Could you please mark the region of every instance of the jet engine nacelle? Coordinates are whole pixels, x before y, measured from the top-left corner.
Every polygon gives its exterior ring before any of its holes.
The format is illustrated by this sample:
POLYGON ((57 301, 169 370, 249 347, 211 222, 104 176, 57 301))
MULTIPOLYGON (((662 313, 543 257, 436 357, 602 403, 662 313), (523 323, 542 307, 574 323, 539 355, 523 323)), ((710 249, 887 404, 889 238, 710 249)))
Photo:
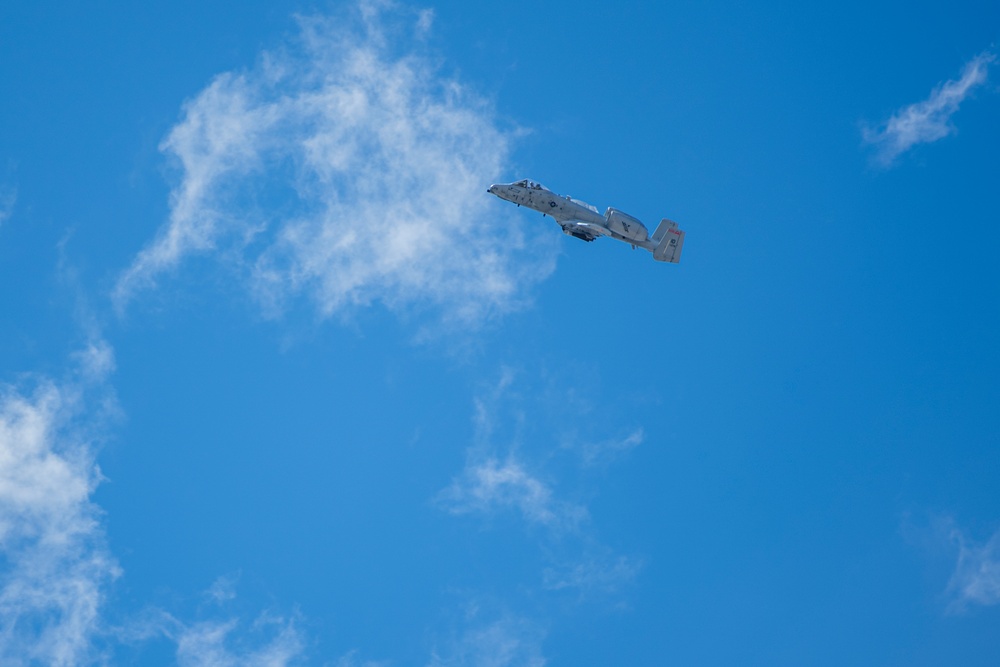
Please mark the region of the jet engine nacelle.
POLYGON ((605 214, 608 228, 615 233, 625 238, 638 243, 642 243, 648 240, 648 231, 641 221, 615 208, 609 208, 605 214))

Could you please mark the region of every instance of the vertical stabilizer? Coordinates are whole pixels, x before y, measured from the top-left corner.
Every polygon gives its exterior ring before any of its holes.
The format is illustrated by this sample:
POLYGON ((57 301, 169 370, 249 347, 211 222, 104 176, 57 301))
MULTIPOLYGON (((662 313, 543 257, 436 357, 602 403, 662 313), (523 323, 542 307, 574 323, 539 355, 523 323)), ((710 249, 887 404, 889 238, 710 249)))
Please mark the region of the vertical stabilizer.
POLYGON ((651 237, 652 242, 657 246, 660 242, 668 229, 678 227, 677 223, 668 219, 662 219, 651 237))
POLYGON ((677 223, 667 219, 662 219, 651 239, 656 244, 653 254, 654 260, 674 263, 679 263, 685 232, 679 229, 677 223))

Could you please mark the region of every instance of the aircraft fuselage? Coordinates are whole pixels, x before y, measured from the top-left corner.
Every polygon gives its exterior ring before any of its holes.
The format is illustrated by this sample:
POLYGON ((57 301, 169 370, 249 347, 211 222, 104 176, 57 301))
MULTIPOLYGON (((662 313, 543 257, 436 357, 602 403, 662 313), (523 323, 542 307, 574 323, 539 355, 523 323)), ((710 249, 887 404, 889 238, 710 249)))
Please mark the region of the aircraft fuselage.
POLYGON ((541 186, 533 188, 514 184, 497 184, 490 187, 489 192, 503 199, 535 210, 552 217, 558 222, 577 220, 603 225, 606 219, 595 210, 574 201, 569 197, 557 194, 541 186))
POLYGON ((493 184, 488 188, 488 192, 504 200, 533 209, 551 217, 559 223, 564 233, 590 242, 601 236, 608 236, 637 247, 650 250, 658 261, 678 263, 684 234, 674 222, 664 219, 651 237, 641 221, 617 209, 609 207, 603 215, 594 206, 567 196, 557 194, 538 183, 525 179, 511 184, 493 184))

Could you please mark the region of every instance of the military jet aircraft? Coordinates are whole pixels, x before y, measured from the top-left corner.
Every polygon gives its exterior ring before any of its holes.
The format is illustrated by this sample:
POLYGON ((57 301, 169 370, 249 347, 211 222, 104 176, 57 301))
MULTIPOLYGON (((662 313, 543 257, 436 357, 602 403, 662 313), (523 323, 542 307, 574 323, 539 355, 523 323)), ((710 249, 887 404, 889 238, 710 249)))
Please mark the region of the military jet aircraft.
POLYGON ((650 238, 647 228, 637 219, 617 209, 609 207, 603 215, 594 206, 567 196, 557 194, 536 182, 525 179, 509 184, 494 184, 489 187, 488 192, 519 206, 523 205, 553 217, 565 233, 588 242, 592 241, 601 236, 607 236, 630 244, 634 248, 641 247, 652 252, 654 260, 675 263, 679 262, 685 234, 675 222, 663 218, 650 238))

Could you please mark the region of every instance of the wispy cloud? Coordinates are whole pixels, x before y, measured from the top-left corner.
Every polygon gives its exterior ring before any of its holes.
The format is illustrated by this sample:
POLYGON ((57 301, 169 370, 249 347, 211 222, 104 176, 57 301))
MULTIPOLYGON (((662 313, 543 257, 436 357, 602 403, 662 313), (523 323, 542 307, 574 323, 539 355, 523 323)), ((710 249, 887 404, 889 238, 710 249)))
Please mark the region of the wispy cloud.
POLYGON ((180 180, 171 193, 169 220, 119 279, 113 295, 119 309, 192 253, 211 253, 237 272, 268 315, 278 316, 301 298, 311 302, 324 318, 376 302, 398 311, 435 308, 446 323, 473 325, 525 303, 530 286, 547 276, 554 267, 553 245, 528 241, 518 219, 486 196, 484 187, 507 170, 511 134, 501 129, 489 103, 458 82, 442 76, 420 49, 420 40, 430 31, 433 13, 408 11, 385 2, 361 1, 351 18, 302 18, 300 38, 262 56, 250 71, 224 73, 184 106, 183 117, 161 146, 180 168, 180 180))
POLYGON ((883 124, 877 127, 866 126, 862 128, 863 140, 875 148, 874 161, 882 167, 890 167, 899 156, 918 144, 934 142, 956 132, 950 119, 972 90, 986 82, 989 67, 996 59, 996 54, 989 50, 973 58, 964 68, 959 80, 950 80, 935 88, 928 99, 906 106, 895 113, 883 124))
POLYGON ((606 593, 615 593, 634 581, 642 569, 644 564, 642 560, 621 555, 603 554, 598 556, 593 556, 559 567, 546 568, 543 575, 545 588, 551 590, 573 590, 582 595, 593 592, 606 593))
POLYGON ((567 447, 579 449, 583 464, 587 466, 605 465, 617 459, 641 444, 645 438, 644 430, 640 427, 623 437, 583 443, 568 442, 567 447))
POLYGON ((541 652, 541 644, 545 634, 537 624, 520 617, 506 616, 492 623, 472 624, 460 636, 443 647, 435 650, 429 663, 429 667, 542 667, 547 663, 541 652))
POLYGON ((587 506, 580 498, 579 487, 574 495, 559 492, 560 487, 565 488, 566 476, 588 476, 596 463, 606 463, 640 444, 645 436, 641 427, 621 438, 584 440, 578 445, 579 427, 571 439, 555 434, 560 430, 561 418, 549 424, 545 410, 536 406, 552 404, 552 396, 562 396, 560 416, 575 422, 582 421, 575 410, 589 411, 590 402, 575 392, 561 391, 551 386, 531 391, 530 380, 519 376, 510 368, 502 369, 498 381, 474 400, 474 441, 467 449, 464 469, 434 498, 438 507, 454 515, 475 515, 489 520, 505 513, 519 517, 526 525, 540 529, 536 534, 545 565, 541 573, 542 589, 552 591, 573 591, 583 596, 617 594, 633 581, 644 566, 641 559, 619 555, 599 541, 587 506))
POLYGON ((142 648, 153 640, 165 638, 174 646, 176 663, 182 667, 284 667, 306 663, 307 637, 298 627, 301 620, 298 614, 282 615, 265 610, 249 621, 233 609, 237 596, 236 587, 239 573, 219 577, 201 596, 202 600, 194 619, 180 617, 160 607, 149 607, 140 613, 129 616, 113 633, 121 646, 142 648))
POLYGON ((0 663, 68 665, 85 664, 96 656, 93 639, 102 627, 101 610, 110 582, 121 573, 106 545, 99 509, 90 499, 101 478, 95 459, 102 417, 87 413, 98 403, 88 401, 90 394, 105 392, 100 385, 114 366, 109 346, 97 341, 78 357, 81 365, 74 379, 59 383, 45 379, 37 380, 33 391, 7 385, 0 390, 0 560, 0 663))
MULTIPOLYGON (((101 510, 91 498, 103 478, 95 461, 109 423, 118 416, 117 402, 107 380, 115 367, 113 348, 101 339, 92 340, 72 356, 74 365, 63 381, 28 376, 20 386, 0 386, 0 664, 41 664, 63 666, 104 663, 113 656, 119 639, 131 644, 161 635, 175 642, 178 665, 206 667, 249 665, 276 667, 297 663, 305 643, 293 620, 263 613, 248 629, 227 615, 188 624, 162 611, 149 612, 142 621, 126 620, 126 630, 117 628, 106 607, 112 582, 123 574, 107 545, 101 510)), ((206 594, 210 602, 218 604, 234 599, 235 575, 218 579, 206 594)))
POLYGON ((0 186, 0 226, 11 216, 17 198, 17 191, 13 188, 0 186))
POLYGON ((204 593, 205 598, 209 601, 218 604, 226 603, 236 598, 236 586, 241 574, 237 572, 218 577, 204 593))
POLYGON ((1000 531, 995 532, 985 543, 977 543, 949 521, 949 538, 958 550, 957 562, 947 590, 951 600, 950 611, 960 611, 973 604, 986 606, 1000 603, 1000 531))
POLYGON ((163 615, 160 631, 176 644, 176 658, 180 667, 282 667, 300 662, 303 657, 305 645, 303 636, 291 619, 264 614, 257 618, 248 629, 241 628, 238 619, 203 621, 187 624, 169 615, 163 615))
POLYGON ((379 661, 365 660, 359 657, 359 652, 356 650, 352 650, 339 658, 335 664, 335 667, 389 667, 393 663, 386 661, 379 661))
POLYGON ((502 463, 496 458, 490 457, 480 461, 470 462, 462 473, 439 496, 438 500, 443 507, 455 515, 477 512, 491 514, 504 509, 516 509, 527 521, 553 528, 566 529, 574 527, 587 516, 586 508, 575 504, 556 500, 549 486, 527 471, 510 453, 502 463))
MULTIPOLYGON (((539 464, 530 465, 523 453, 534 448, 535 459, 547 460, 560 450, 575 453, 583 467, 589 468, 606 466, 640 445, 645 439, 644 428, 638 427, 617 437, 599 439, 587 437, 589 429, 579 425, 601 419, 591 402, 573 388, 544 387, 532 400, 522 396, 515 387, 518 373, 509 367, 501 368, 498 382, 473 400, 474 443, 468 448, 465 468, 437 498, 440 505, 454 514, 482 513, 491 514, 505 510, 517 510, 528 522, 563 529, 574 528, 588 519, 588 512, 582 504, 557 499, 551 478, 543 473, 539 464), (561 415, 570 415, 571 429, 558 435, 546 433, 545 417, 529 409, 528 405, 549 404, 556 400, 563 408, 561 415), (541 438, 543 445, 528 447, 527 441, 541 438)), ((561 431, 561 423, 552 423, 547 428, 561 431)))
POLYGON ((529 523, 543 526, 559 532, 573 529, 588 517, 584 506, 556 498, 551 486, 519 456, 526 418, 513 390, 516 373, 510 368, 502 368, 497 382, 474 401, 473 423, 475 428, 472 446, 467 449, 465 467, 436 498, 438 505, 449 512, 456 515, 476 513, 491 515, 508 510, 515 510, 529 523), (497 433, 499 421, 510 432, 497 433))

